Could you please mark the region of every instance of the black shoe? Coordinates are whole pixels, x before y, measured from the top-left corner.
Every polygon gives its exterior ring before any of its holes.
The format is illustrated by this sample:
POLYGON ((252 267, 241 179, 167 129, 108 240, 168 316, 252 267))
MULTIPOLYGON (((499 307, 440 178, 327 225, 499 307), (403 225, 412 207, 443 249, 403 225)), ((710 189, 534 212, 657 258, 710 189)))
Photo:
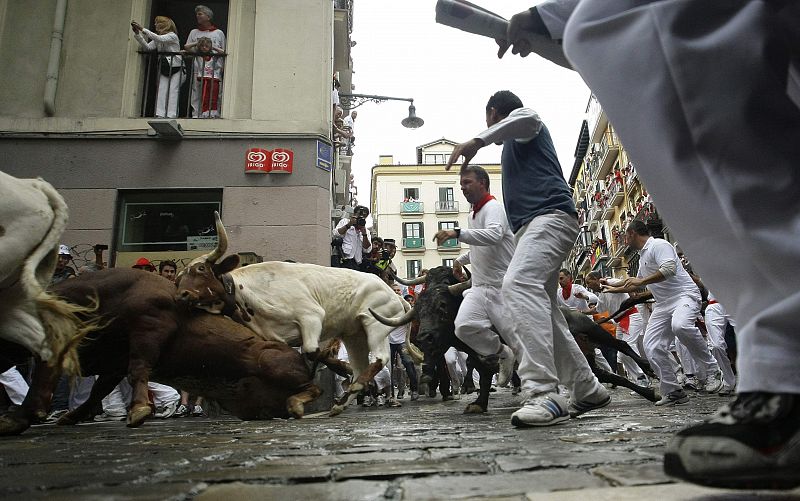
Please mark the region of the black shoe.
POLYGON ((668 446, 664 461, 665 474, 687 481, 707 486, 746 489, 789 489, 800 486, 800 395, 762 393, 741 393, 734 402, 724 406, 706 422, 681 430, 668 446))

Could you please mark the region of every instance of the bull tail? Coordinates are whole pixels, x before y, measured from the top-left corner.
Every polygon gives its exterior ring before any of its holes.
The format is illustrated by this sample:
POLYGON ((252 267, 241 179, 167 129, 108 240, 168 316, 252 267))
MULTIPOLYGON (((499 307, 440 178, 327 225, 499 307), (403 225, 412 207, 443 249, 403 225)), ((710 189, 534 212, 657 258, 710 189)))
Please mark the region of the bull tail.
POLYGON ((96 311, 98 302, 94 300, 92 305, 86 307, 70 303, 46 292, 42 292, 35 299, 37 312, 39 316, 46 335, 46 339, 53 354, 48 362, 51 366, 60 367, 69 375, 80 375, 80 368, 77 351, 77 347, 84 337, 89 333, 100 328, 99 320, 85 322, 80 317, 96 311))
POLYGON ((38 179, 38 188, 47 198, 53 213, 53 221, 48 232, 24 263, 22 269, 20 283, 24 290, 25 297, 37 297, 47 286, 52 278, 57 259, 57 249, 62 235, 67 226, 68 218, 68 208, 62 196, 46 181, 38 179))

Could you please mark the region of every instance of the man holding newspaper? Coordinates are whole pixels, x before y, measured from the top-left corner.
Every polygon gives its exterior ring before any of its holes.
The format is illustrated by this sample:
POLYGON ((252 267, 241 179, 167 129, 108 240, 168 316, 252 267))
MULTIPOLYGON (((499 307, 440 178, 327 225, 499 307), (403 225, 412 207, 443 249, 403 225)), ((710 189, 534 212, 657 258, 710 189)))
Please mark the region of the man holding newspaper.
POLYGON ((800 3, 787 0, 552 0, 513 16, 503 34, 496 29, 503 24, 479 8, 454 0, 439 0, 437 21, 497 39, 500 58, 509 50, 524 57, 532 52, 578 71, 600 101, 663 213, 703 276, 739 320, 739 396, 704 423, 682 430, 669 446, 665 458, 665 471, 670 475, 700 484, 738 488, 792 488, 800 484, 800 373, 796 369, 800 343, 795 324, 800 312, 800 295, 793 274, 785 272, 800 259, 800 184, 797 180, 796 160, 800 154, 800 3), (447 21, 448 15, 471 29, 447 21), (559 51, 562 39, 568 62, 559 51), (708 228, 716 229, 711 239, 708 228))

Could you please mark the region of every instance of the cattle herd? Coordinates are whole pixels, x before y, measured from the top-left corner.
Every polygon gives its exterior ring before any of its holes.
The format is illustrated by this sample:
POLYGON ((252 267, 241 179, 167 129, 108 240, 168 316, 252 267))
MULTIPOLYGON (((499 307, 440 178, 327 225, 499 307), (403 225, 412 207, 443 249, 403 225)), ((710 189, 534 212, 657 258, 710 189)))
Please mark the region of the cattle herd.
MULTIPOLYGON (((228 243, 224 226, 216 213, 218 244, 212 252, 195 259, 179 274, 175 284, 159 276, 133 269, 109 269, 82 275, 48 288, 60 239, 67 223, 67 208, 61 196, 46 181, 17 179, 0 172, 0 360, 0 372, 31 355, 36 361, 29 391, 22 405, 0 416, 0 435, 18 434, 45 418, 56 383, 62 373, 98 376, 87 401, 58 419, 60 425, 77 424, 99 412, 101 399, 126 377, 133 389, 126 425, 136 428, 154 413, 146 390, 150 379, 205 396, 242 420, 303 417, 305 405, 322 394, 312 374, 320 362, 339 375, 352 378, 347 391, 331 408, 331 417, 342 412, 389 360, 388 335, 396 326, 419 322, 416 342, 428 361, 439 361, 448 348, 454 347, 468 354, 468 366, 480 372, 479 397, 467 406, 464 413, 482 413, 488 409, 491 381, 498 364, 479 356, 455 337, 454 322, 467 282, 459 282, 449 267, 437 267, 407 284, 427 284, 413 308, 376 275, 344 269, 288 262, 266 262, 240 268, 237 254, 223 259, 228 243), (338 360, 332 340, 339 339, 347 349, 350 364, 338 360)), ((593 363, 594 343, 608 344, 632 357, 651 375, 650 365, 586 316, 563 311, 599 380, 630 387, 652 401, 656 399, 652 389, 639 387, 624 378, 602 371, 593 363)))

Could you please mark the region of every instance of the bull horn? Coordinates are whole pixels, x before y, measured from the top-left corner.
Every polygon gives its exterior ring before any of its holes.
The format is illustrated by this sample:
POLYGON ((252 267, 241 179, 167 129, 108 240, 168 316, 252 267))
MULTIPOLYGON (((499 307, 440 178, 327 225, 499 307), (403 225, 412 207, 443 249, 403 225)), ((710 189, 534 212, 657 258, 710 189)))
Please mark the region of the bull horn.
POLYGON ((218 211, 214 211, 215 222, 218 238, 218 243, 214 250, 210 253, 197 258, 192 262, 201 261, 206 261, 207 263, 214 264, 218 259, 224 255, 227 250, 228 242, 226 231, 223 225, 218 211))
POLYGON ((394 280, 403 285, 408 286, 413 286, 425 283, 426 281, 426 276, 421 276, 414 279, 408 280, 403 279, 393 274, 394 280))
POLYGON ((371 308, 369 308, 369 312, 373 315, 373 317, 383 324, 386 325, 396 327, 405 325, 411 322, 416 314, 414 308, 412 308, 406 312, 400 317, 396 318, 388 318, 381 315, 377 313, 371 308))
POLYGON ((471 279, 464 282, 462 282, 448 286, 448 290, 452 295, 456 296, 460 296, 465 290, 469 289, 472 286, 471 279))

